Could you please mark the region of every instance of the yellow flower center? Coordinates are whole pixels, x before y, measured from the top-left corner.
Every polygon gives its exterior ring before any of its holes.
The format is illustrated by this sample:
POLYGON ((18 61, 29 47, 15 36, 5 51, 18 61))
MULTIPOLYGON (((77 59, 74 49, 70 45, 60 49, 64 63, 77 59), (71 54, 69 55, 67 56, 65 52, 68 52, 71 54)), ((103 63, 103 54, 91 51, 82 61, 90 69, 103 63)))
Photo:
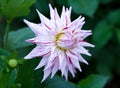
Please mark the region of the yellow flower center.
POLYGON ((62 47, 58 45, 58 42, 61 37, 64 33, 59 33, 55 36, 56 38, 55 39, 55 43, 57 47, 58 48, 63 51, 66 51, 67 49, 62 47))

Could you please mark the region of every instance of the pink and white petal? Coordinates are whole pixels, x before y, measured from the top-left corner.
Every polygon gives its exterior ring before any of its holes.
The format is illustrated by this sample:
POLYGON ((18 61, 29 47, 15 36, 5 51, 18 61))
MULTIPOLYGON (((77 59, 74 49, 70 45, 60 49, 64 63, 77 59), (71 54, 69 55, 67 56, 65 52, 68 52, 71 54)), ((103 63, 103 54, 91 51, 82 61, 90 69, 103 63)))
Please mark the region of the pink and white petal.
POLYGON ((86 31, 82 30, 75 30, 74 33, 74 38, 78 38, 80 40, 84 40, 84 39, 92 34, 91 31, 91 30, 86 31))
POLYGON ((48 61, 48 63, 52 62, 57 56, 57 51, 56 47, 52 47, 51 49, 51 53, 50 57, 48 61))
POLYGON ((35 70, 40 68, 47 64, 48 60, 48 57, 44 56, 46 57, 43 57, 38 65, 35 69, 35 70))
POLYGON ((66 62, 67 64, 65 57, 61 67, 59 69, 61 70, 62 76, 63 76, 66 70, 66 62))
POLYGON ((54 64, 53 62, 48 62, 45 67, 44 70, 46 70, 51 68, 55 65, 54 64))
POLYGON ((62 11, 61 16, 61 20, 63 25, 61 26, 65 27, 66 25, 66 19, 67 21, 66 16, 65 9, 64 5, 62 11))
POLYGON ((64 61, 64 59, 66 59, 64 52, 63 53, 60 49, 58 52, 59 65, 60 70, 63 65, 64 61))
POLYGON ((66 68, 66 58, 64 52, 60 51, 58 53, 59 65, 59 69, 61 70, 62 74, 63 76, 66 68))
POLYGON ((36 46, 28 55, 23 58, 26 59, 32 59, 32 58, 41 56, 47 54, 49 51, 50 53, 50 51, 48 47, 43 48, 40 46, 36 46))
POLYGON ((92 34, 93 33, 83 33, 85 34, 81 35, 80 39, 84 40, 84 39, 92 34))
POLYGON ((68 67, 69 67, 69 71, 70 71, 73 77, 75 77, 75 75, 74 70, 75 70, 72 64, 69 64, 68 67))
POLYGON ((75 68, 77 68, 81 73, 82 70, 79 64, 79 61, 77 59, 71 58, 70 58, 72 63, 75 68))
POLYGON ((47 23, 51 21, 46 17, 43 15, 36 9, 37 12, 40 18, 42 24, 43 23, 47 23))
POLYGON ((52 71, 51 78, 55 75, 59 68, 59 64, 58 59, 54 64, 53 69, 52 67, 52 71))
POLYGON ((35 43, 36 44, 40 42, 38 38, 39 37, 35 37, 35 38, 25 40, 26 42, 35 43))
POLYGON ((38 14, 42 24, 44 27, 45 28, 49 30, 55 29, 55 25, 50 21, 52 20, 50 20, 39 12, 40 11, 36 10, 38 14))
POLYGON ((65 79, 68 80, 68 69, 66 69, 64 73, 65 79))
POLYGON ((60 30, 62 27, 61 23, 62 25, 62 23, 59 16, 56 8, 55 7, 54 14, 54 19, 55 25, 57 30, 60 30))
POLYGON ((54 14, 55 16, 54 11, 54 10, 51 5, 52 4, 49 4, 50 12, 51 21, 52 20, 54 20, 54 14))
POLYGON ((71 51, 67 51, 66 53, 68 57, 69 56, 70 57, 78 60, 78 58, 76 54, 71 51))
POLYGON ((74 52, 77 52, 81 54, 84 54, 90 56, 92 55, 88 52, 89 51, 84 48, 80 46, 76 46, 78 47, 71 50, 74 52))
MULTIPOLYGON (((81 56, 81 54, 77 52, 75 52, 71 50, 72 55, 74 55, 78 58, 75 59, 79 60, 81 62, 85 63, 85 64, 88 64, 88 62, 81 56)), ((75 58, 75 57, 73 57, 71 56, 72 58, 75 58)), ((70 55, 69 55, 70 56, 70 55)))
POLYGON ((84 20, 86 18, 82 17, 82 19, 80 15, 75 21, 71 22, 68 26, 70 30, 76 29, 74 30, 80 30, 80 29, 83 25, 85 23, 84 20))
POLYGON ((44 70, 44 74, 43 78, 41 82, 42 82, 49 76, 52 71, 50 67, 49 69, 44 70))
POLYGON ((28 21, 24 19, 24 21, 30 28, 35 34, 37 37, 39 34, 40 33, 41 35, 40 31, 41 33, 41 28, 42 28, 40 24, 36 24, 28 21))
POLYGON ((70 17, 71 15, 71 11, 72 7, 70 7, 68 11, 68 7, 66 10, 66 27, 71 21, 70 17))
POLYGON ((94 45, 84 41, 82 41, 78 43, 80 46, 87 47, 96 47, 94 45))
POLYGON ((59 16, 56 8, 54 10, 50 4, 49 5, 50 11, 50 15, 52 23, 54 23, 54 28, 58 30, 60 29, 62 25, 60 24, 62 23, 59 16))
POLYGON ((79 61, 84 63, 88 65, 88 63, 79 53, 78 58, 79 56, 79 61))

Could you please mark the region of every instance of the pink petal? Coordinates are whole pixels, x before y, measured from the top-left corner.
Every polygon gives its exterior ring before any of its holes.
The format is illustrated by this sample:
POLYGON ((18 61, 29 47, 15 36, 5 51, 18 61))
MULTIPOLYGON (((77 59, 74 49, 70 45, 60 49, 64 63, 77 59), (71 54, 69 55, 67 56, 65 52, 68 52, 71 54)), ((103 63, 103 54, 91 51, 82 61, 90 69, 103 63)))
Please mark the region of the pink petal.
POLYGON ((82 19, 80 15, 77 19, 68 25, 69 29, 74 30, 72 29, 79 30, 80 30, 84 23, 85 23, 84 20, 86 18, 82 17, 82 19))
POLYGON ((79 66, 79 61, 77 59, 71 58, 70 58, 73 65, 74 66, 81 72, 82 71, 80 65, 79 66))
POLYGON ((74 68, 71 63, 70 65, 69 63, 69 70, 71 73, 73 77, 75 77, 74 68))
POLYGON ((44 74, 43 78, 41 82, 43 82, 50 74, 52 70, 50 69, 52 68, 44 70, 44 74))
POLYGON ((66 71, 64 73, 65 79, 68 80, 68 69, 66 69, 66 71))
POLYGON ((51 78, 55 75, 59 68, 59 62, 57 60, 54 64, 53 69, 52 67, 52 71, 51 78))
POLYGON ((64 52, 63 52, 59 50, 58 54, 59 64, 59 68, 60 70, 63 65, 65 57, 66 59, 64 52))
POLYGON ((76 54, 72 53, 71 51, 67 51, 66 54, 70 57, 78 60, 78 56, 77 58, 76 54))
POLYGON ((55 25, 46 17, 43 15, 37 10, 36 10, 40 18, 42 24, 43 24, 46 29, 50 30, 55 29, 55 25))
POLYGON ((53 47, 51 50, 51 54, 48 62, 52 62, 55 58, 56 56, 57 58, 57 52, 55 51, 57 51, 56 47, 53 47))
POLYGON ((65 9, 64 5, 62 11, 61 16, 61 20, 63 25, 61 26, 65 27, 66 25, 66 16, 65 9))

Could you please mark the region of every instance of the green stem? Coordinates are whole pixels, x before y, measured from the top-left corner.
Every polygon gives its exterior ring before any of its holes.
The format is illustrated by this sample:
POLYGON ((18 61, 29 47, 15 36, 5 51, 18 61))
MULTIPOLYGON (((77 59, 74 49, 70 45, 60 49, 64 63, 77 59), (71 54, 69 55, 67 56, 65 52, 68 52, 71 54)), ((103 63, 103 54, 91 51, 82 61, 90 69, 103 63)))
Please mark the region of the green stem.
POLYGON ((10 26, 11 21, 7 21, 6 29, 4 42, 4 49, 7 49, 8 39, 10 26))

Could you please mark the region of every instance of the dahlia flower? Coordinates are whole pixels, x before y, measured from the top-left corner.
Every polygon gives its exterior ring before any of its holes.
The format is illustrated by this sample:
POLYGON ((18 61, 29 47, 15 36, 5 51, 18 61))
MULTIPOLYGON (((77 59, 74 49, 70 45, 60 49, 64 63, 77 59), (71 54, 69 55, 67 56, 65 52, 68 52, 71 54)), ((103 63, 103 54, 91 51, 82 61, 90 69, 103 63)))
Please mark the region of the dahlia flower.
POLYGON ((43 57, 38 65, 35 69, 38 69, 44 66, 44 75, 42 81, 43 81, 50 75, 51 75, 51 79, 59 69, 61 71, 61 75, 65 77, 67 81, 68 77, 68 72, 70 72, 71 73, 73 77, 75 77, 76 69, 75 71, 76 67, 79 71, 82 71, 80 66, 79 63, 80 62, 87 64, 88 64, 86 60, 82 57, 82 53, 83 54, 90 56, 92 55, 83 47, 93 47, 95 46, 89 43, 84 40, 85 38, 92 34, 91 31, 92 30, 81 30, 81 29, 85 22, 84 20, 85 18, 80 16, 75 20, 72 23, 70 17, 72 8, 65 8, 63 5, 61 16, 59 16, 56 7, 54 10, 50 4, 49 3, 50 13, 50 19, 49 19, 43 15, 37 10, 37 12, 40 18, 41 22, 40 24, 36 24, 28 21, 24 19, 24 21, 30 28, 35 34, 35 37, 31 39, 26 40, 26 41, 37 45, 36 46, 26 57, 25 55, 25 59, 31 59, 33 58, 42 56, 43 57))

